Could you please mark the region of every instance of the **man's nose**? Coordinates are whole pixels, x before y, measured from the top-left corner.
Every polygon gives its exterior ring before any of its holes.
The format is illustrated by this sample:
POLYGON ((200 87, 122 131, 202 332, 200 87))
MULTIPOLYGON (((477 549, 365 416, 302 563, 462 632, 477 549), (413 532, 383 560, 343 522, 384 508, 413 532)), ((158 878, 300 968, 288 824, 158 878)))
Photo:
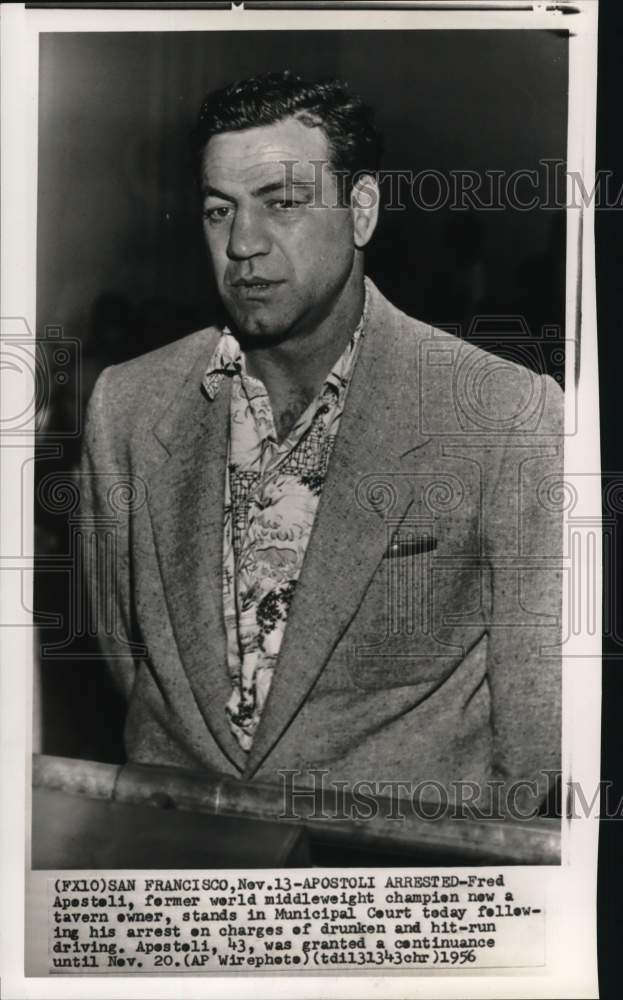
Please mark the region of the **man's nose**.
POLYGON ((239 208, 236 212, 230 229, 227 253, 230 259, 246 259, 258 255, 266 255, 270 249, 270 240, 258 212, 250 208, 239 208))

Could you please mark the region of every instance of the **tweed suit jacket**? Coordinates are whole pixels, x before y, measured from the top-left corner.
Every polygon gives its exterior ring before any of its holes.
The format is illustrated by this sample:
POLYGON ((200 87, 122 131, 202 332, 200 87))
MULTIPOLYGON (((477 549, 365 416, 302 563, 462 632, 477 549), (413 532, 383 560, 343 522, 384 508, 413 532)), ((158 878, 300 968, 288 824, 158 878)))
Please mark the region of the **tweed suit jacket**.
POLYGON ((542 780, 541 771, 560 766, 560 686, 561 516, 554 499, 562 468, 562 395, 556 383, 400 313, 371 285, 367 326, 269 695, 250 753, 241 750, 229 729, 224 709, 230 694, 222 603, 222 531, 230 383, 211 401, 201 390, 201 379, 221 331, 211 327, 101 374, 89 404, 81 477, 82 513, 101 543, 99 572, 91 559, 92 601, 104 650, 128 703, 125 736, 128 758, 135 762, 186 766, 245 779, 278 782, 281 770, 325 769, 328 780, 436 782, 449 790, 455 781, 542 780), (107 581, 101 571, 103 557, 114 564, 107 581))

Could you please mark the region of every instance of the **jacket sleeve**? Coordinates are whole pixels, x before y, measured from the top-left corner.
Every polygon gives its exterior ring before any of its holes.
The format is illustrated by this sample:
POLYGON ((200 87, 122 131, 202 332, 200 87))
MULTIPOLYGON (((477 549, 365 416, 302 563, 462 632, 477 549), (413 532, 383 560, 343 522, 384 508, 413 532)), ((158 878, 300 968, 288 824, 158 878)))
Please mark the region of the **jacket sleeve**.
POLYGON ((485 515, 488 520, 485 530, 491 577, 491 613, 487 670, 491 695, 494 777, 503 783, 506 809, 523 816, 535 812, 560 768, 561 744, 561 678, 562 545, 563 397, 560 389, 548 375, 538 380, 544 399, 537 424, 526 431, 519 427, 507 435, 495 484, 485 515))
POLYGON ((141 501, 141 484, 118 456, 123 451, 113 424, 115 410, 109 385, 112 369, 103 370, 94 388, 87 410, 79 474, 82 575, 86 584, 86 613, 90 633, 96 636, 101 653, 105 657, 115 682, 127 699, 133 688, 137 659, 140 655, 140 644, 133 640, 129 544, 129 524, 133 508, 141 501))

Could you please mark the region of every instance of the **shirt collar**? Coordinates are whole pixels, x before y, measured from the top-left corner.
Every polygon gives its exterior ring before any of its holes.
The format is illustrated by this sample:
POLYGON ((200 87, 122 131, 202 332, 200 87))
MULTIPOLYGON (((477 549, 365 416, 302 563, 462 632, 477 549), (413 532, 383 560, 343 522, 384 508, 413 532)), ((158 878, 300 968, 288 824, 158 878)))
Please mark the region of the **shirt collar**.
POLYGON ((218 393, 223 380, 226 376, 231 377, 246 375, 246 365, 244 355, 237 340, 227 327, 225 327, 213 353, 203 378, 203 386, 210 399, 214 399, 218 393))
MULTIPOLYGON (((223 331, 204 374, 202 384, 207 395, 212 400, 216 397, 225 377, 239 377, 248 379, 244 354, 237 339, 226 326, 223 331)), ((327 390, 340 396, 344 393, 351 373, 357 347, 364 332, 368 314, 369 294, 367 277, 364 281, 364 304, 361 317, 345 350, 334 365, 326 379, 321 393, 324 394, 327 390)))

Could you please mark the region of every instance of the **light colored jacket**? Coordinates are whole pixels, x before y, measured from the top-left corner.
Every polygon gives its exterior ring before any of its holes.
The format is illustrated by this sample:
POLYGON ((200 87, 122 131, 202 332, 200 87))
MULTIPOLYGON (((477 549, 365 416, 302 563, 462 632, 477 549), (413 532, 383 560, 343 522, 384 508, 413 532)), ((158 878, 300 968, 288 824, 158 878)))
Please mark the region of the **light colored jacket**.
POLYGON ((128 363, 103 371, 89 405, 81 480, 85 534, 97 539, 100 566, 115 556, 110 578, 97 581, 93 546, 90 561, 93 602, 103 647, 127 697, 126 746, 131 761, 188 766, 261 781, 279 781, 279 769, 327 768, 327 780, 437 782, 531 779, 560 765, 560 684, 561 518, 554 489, 562 470, 562 394, 555 382, 407 317, 371 286, 368 323, 265 710, 249 755, 238 747, 225 716, 229 693, 222 605, 222 529, 230 383, 211 402, 201 390, 201 379, 221 330, 210 327, 128 363))

